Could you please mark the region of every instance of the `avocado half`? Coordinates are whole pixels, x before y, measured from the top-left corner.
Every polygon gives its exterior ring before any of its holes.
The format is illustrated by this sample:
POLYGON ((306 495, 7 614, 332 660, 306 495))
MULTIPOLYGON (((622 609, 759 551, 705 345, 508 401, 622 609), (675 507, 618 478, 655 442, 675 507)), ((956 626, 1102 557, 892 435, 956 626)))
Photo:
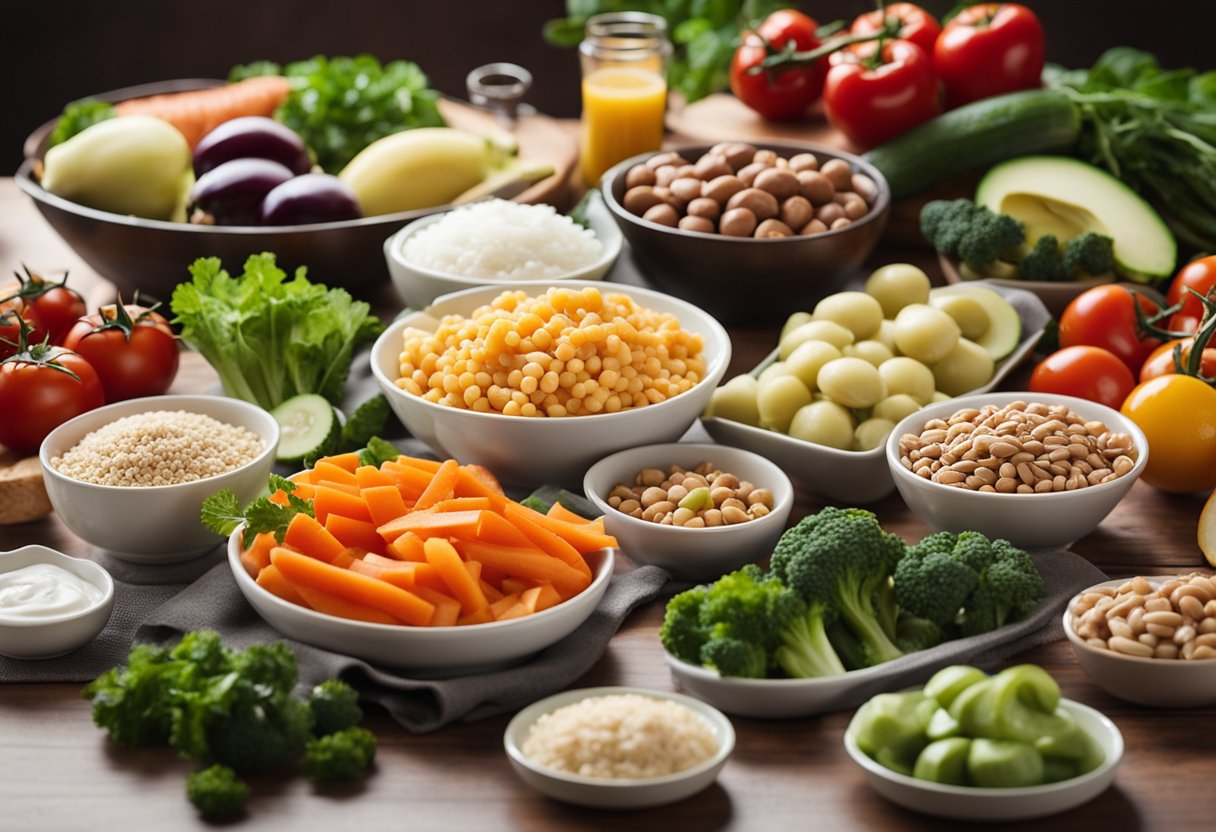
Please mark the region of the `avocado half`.
POLYGON ((1027 242, 1031 245, 1044 234, 1054 234, 1061 244, 1086 230, 1112 237, 1116 267, 1126 276, 1143 281, 1168 277, 1173 273, 1177 256, 1176 243, 1165 222, 1147 202, 1127 186, 1103 170, 1073 158, 1053 156, 1029 156, 1008 161, 992 168, 979 184, 975 200, 992 211, 1012 215, 1026 226, 1027 242))

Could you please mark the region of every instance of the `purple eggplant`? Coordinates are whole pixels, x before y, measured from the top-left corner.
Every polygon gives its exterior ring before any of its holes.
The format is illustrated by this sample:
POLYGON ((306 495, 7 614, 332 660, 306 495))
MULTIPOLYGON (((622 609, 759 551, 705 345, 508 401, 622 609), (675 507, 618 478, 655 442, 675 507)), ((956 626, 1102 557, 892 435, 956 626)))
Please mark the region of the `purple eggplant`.
POLYGON ((273 119, 261 116, 245 116, 226 121, 204 136, 195 148, 193 155, 194 174, 199 177, 229 161, 242 158, 260 158, 278 162, 297 174, 307 173, 312 165, 305 144, 294 131, 273 119))
POLYGON ((298 176, 282 183, 266 195, 261 207, 261 224, 266 225, 293 225, 340 221, 361 218, 362 211, 353 188, 332 175, 316 173, 298 176))
POLYGON ((191 220, 227 226, 236 225, 259 225, 262 205, 266 196, 278 186, 293 179, 292 171, 280 163, 260 158, 241 158, 226 162, 202 175, 195 184, 191 194, 191 220))

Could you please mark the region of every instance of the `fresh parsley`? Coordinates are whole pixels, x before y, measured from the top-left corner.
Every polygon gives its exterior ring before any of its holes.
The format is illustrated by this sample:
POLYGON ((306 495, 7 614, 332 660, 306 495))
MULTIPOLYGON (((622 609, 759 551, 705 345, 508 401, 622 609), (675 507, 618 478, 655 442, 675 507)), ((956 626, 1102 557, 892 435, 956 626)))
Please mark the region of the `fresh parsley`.
POLYGON ((231 489, 224 489, 208 497, 201 506, 200 519, 204 526, 216 533, 226 537, 244 522, 243 545, 248 547, 257 535, 266 532, 272 532, 278 542, 282 543, 288 526, 293 518, 300 512, 315 517, 313 501, 303 499, 295 494, 296 485, 286 478, 271 474, 269 481, 271 495, 281 491, 287 496, 287 506, 271 501, 270 497, 261 497, 252 501, 242 510, 237 497, 231 489))

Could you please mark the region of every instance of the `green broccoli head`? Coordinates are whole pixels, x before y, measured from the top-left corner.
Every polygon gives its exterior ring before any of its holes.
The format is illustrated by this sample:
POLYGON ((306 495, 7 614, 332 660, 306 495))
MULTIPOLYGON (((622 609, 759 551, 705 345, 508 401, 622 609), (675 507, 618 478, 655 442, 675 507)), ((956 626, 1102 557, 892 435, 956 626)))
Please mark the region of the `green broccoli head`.
POLYGON ((807 604, 822 603, 833 615, 839 615, 859 639, 867 657, 867 665, 878 664, 903 654, 893 642, 894 632, 884 629, 883 622, 894 617, 882 615, 881 601, 876 605, 876 594, 885 593, 887 581, 907 549, 899 537, 883 531, 874 513, 862 509, 826 507, 817 514, 807 516, 782 535, 772 556, 770 569, 776 578, 799 594, 807 604))
POLYGON ((349 782, 358 779, 369 769, 374 761, 376 752, 376 739, 371 732, 359 727, 349 727, 309 741, 304 759, 304 769, 308 776, 321 783, 349 782))
MULTIPOLYGON (((909 548, 907 554, 897 565, 894 572, 894 593, 899 606, 908 613, 943 627, 954 623, 960 611, 979 584, 979 573, 962 557, 963 551, 956 545, 959 537, 948 532, 940 532, 929 536, 909 548)), ((977 541, 971 540, 968 548, 975 549, 977 541)))
POLYGON ((1065 245, 1062 256, 1064 268, 1070 276, 1077 276, 1079 272, 1089 275, 1099 275, 1112 271, 1114 267, 1113 240, 1107 236, 1088 231, 1071 238, 1065 245))
POLYGON ((314 687, 307 698, 313 714, 313 733, 317 736, 323 736, 350 727, 358 725, 364 715, 358 704, 358 693, 349 685, 337 679, 329 679, 314 687))
POLYGON ((993 540, 994 562, 983 575, 996 606, 997 627, 1009 621, 1020 620, 1028 615, 1046 595, 1045 584, 1030 555, 1004 539, 993 540))
POLYGON ((763 678, 767 675, 768 665, 768 653, 758 644, 730 636, 728 627, 715 628, 714 633, 701 648, 699 664, 715 670, 722 676, 730 676, 744 678, 763 678))
POLYGON ((899 647, 906 652, 914 652, 935 646, 943 641, 944 635, 942 628, 937 624, 929 619, 917 617, 904 612, 898 616, 896 632, 896 642, 899 647))
POLYGON ((1018 272, 1020 278, 1029 281, 1064 281, 1072 279, 1075 275, 1068 273, 1063 262, 1058 240, 1053 234, 1045 234, 1038 239, 1032 249, 1019 263, 1018 272))
POLYGON ((192 773, 187 777, 187 797, 205 820, 212 821, 231 819, 242 813, 250 795, 250 788, 244 781, 240 780, 232 769, 221 765, 214 765, 192 773))
POLYGON ((661 643, 666 651, 682 661, 691 664, 699 664, 701 649, 709 636, 708 629, 701 624, 700 609, 707 595, 707 587, 699 586, 673 596, 666 605, 663 622, 659 634, 661 643))
POLYGON ((834 618, 834 614, 824 603, 815 603, 804 607, 805 612, 791 619, 782 632, 782 642, 775 652, 775 658, 779 667, 791 678, 815 678, 842 674, 847 670, 828 636, 826 627, 829 620, 834 618))
POLYGON ((962 260, 976 270, 981 272, 998 260, 1006 258, 1025 241, 1024 225, 1009 215, 995 213, 983 206, 966 199, 931 201, 924 206, 920 215, 921 229, 925 237, 938 251, 962 260))
POLYGON ((312 711, 307 702, 284 693, 266 697, 250 691, 241 696, 230 712, 210 723, 207 730, 209 758, 242 773, 258 773, 272 770, 300 756, 312 735, 312 711))

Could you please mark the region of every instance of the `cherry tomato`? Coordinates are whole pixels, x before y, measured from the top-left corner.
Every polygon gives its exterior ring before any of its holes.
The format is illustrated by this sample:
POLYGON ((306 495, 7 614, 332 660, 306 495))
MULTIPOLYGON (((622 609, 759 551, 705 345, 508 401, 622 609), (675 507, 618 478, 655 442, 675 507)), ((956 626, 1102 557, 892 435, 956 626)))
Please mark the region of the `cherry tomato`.
POLYGON ((886 5, 883 11, 873 11, 862 15, 855 19, 850 28, 850 33, 856 35, 875 33, 882 29, 884 20, 894 19, 899 22, 898 38, 912 42, 921 47, 929 56, 933 54, 935 43, 942 29, 937 19, 919 6, 904 2, 897 2, 886 5))
POLYGON ((1148 354, 1161 343, 1158 339, 1140 336, 1133 304, 1133 296, 1147 316, 1158 312, 1156 304, 1144 295, 1118 285, 1103 285, 1087 290, 1072 301, 1060 316, 1059 341, 1061 347, 1080 345, 1098 346, 1112 352, 1126 364, 1133 374, 1138 373, 1148 354))
POLYGON ((1194 334, 1198 330, 1201 318, 1180 313, 1175 313, 1168 318, 1167 326, 1168 332, 1177 333, 1194 334))
POLYGON ((1183 331, 1174 329, 1173 323, 1176 318, 1186 318, 1198 321, 1204 312, 1201 300, 1186 290, 1192 290, 1203 296, 1207 296, 1216 285, 1216 254, 1194 260, 1182 268, 1174 278, 1168 290, 1167 299, 1168 306, 1175 306, 1181 303, 1183 307, 1171 318, 1170 330, 1183 331))
POLYGON ((74 290, 60 284, 48 288, 32 300, 31 305, 41 325, 50 336, 52 343, 60 344, 77 320, 87 314, 87 307, 81 295, 74 290))
POLYGON ((880 63, 872 68, 863 53, 836 52, 837 60, 828 72, 824 87, 824 109, 829 122, 855 144, 866 148, 880 144, 937 115, 941 109, 936 77, 928 54, 910 41, 892 40, 883 43, 880 63))
POLYGON ((0 296, 6 298, 0 301, 0 340, 0 359, 13 355, 18 351, 18 344, 20 340, 21 326, 18 319, 24 319, 28 332, 26 337, 29 343, 40 343, 46 336, 35 311, 20 297, 7 297, 7 291, 0 296))
POLYGON ((1051 354, 1036 366, 1030 378, 1029 389, 1035 392, 1068 395, 1094 401, 1117 410, 1137 383, 1129 368, 1116 356, 1103 348, 1088 346, 1070 346, 1051 354))
MULTIPOLYGON (((1156 377, 1177 372, 1174 361, 1174 349, 1177 344, 1182 346, 1182 361, 1185 366, 1193 347, 1193 339, 1176 339, 1165 343, 1155 349, 1140 368, 1139 381, 1143 382, 1156 377)), ((1211 378, 1216 377, 1216 347, 1206 347, 1203 352, 1200 372, 1206 377, 1211 378)))
POLYGON ((777 120, 796 119, 806 114, 807 109, 820 97, 827 68, 826 56, 810 63, 779 67, 752 72, 768 55, 778 53, 792 45, 795 51, 806 52, 821 45, 815 34, 818 25, 815 20, 795 10, 785 9, 770 14, 754 32, 744 32, 741 44, 734 53, 730 69, 730 86, 735 95, 745 104, 766 119, 777 120))
POLYGON ((39 343, 31 346, 0 362, 0 443, 22 453, 36 453, 42 441, 54 428, 72 418, 105 403, 102 386, 96 372, 81 356, 64 348, 39 343))
POLYGON ((1015 3, 985 3, 965 8, 945 25, 935 44, 933 56, 934 64, 945 86, 947 105, 953 107, 983 98, 1024 89, 1040 88, 1045 52, 1043 29, 1036 15, 1025 6, 1015 3))
POLYGON ((1157 377, 1140 384, 1129 395, 1120 410, 1144 431, 1149 443, 1149 459, 1142 477, 1147 483, 1165 491, 1181 493, 1212 490, 1216 485, 1216 390, 1193 376, 1171 374, 1157 377))
POLYGON ((103 307, 99 313, 77 321, 66 337, 64 346, 79 353, 95 368, 109 402, 165 393, 176 376, 179 363, 179 348, 177 340, 164 317, 154 311, 135 305, 126 305, 119 308, 113 306, 103 307))

